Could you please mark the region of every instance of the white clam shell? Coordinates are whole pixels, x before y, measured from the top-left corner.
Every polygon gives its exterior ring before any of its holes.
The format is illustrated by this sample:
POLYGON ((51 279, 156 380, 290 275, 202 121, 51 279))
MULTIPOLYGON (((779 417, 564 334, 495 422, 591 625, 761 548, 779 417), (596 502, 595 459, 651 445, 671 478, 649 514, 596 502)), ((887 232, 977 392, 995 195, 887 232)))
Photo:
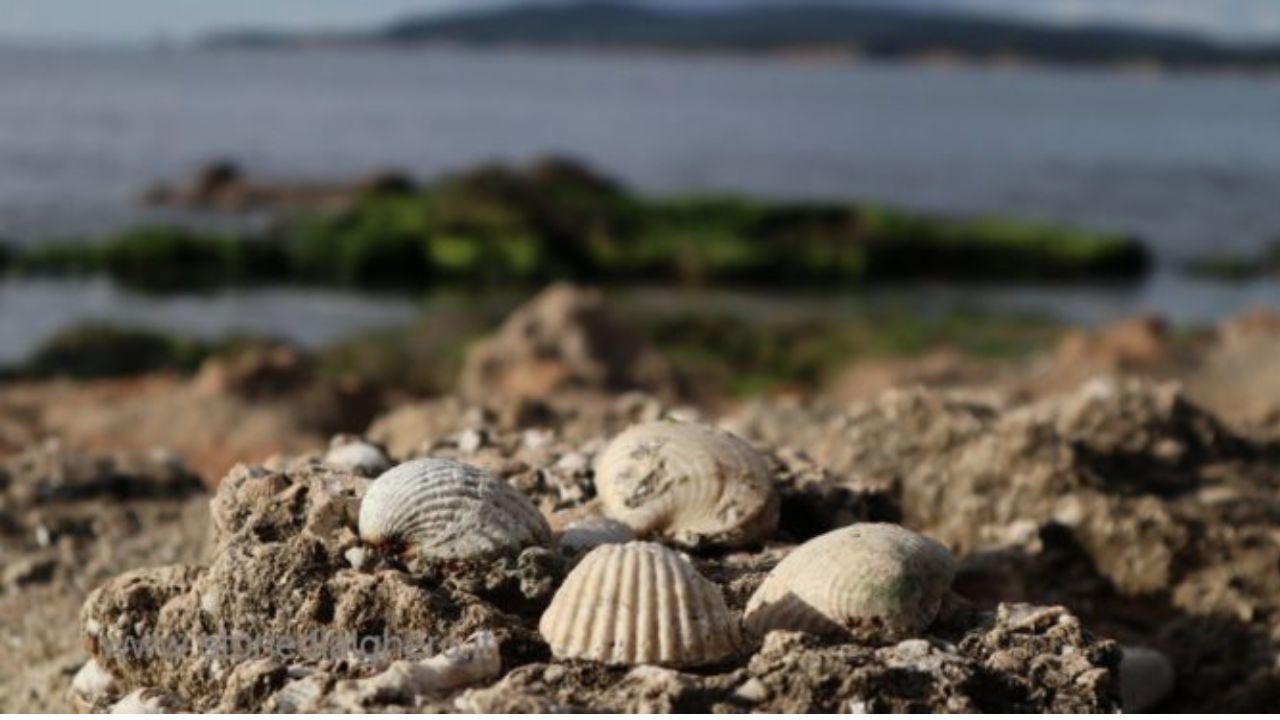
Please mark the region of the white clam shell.
POLYGON ((932 623, 955 575, 955 563, 949 551, 938 542, 896 525, 864 523, 838 529, 808 541, 791 552, 774 569, 748 601, 743 624, 757 638, 772 630, 796 630, 825 635, 850 634, 861 640, 890 641, 913 636, 932 623))
POLYGON ((511 486, 480 469, 451 460, 427 458, 406 462, 384 473, 371 483, 361 503, 358 525, 361 539, 369 545, 402 548, 409 556, 429 560, 470 560, 515 553, 528 546, 550 545, 550 529, 545 519, 528 498, 511 486))
POLYGON ((358 438, 340 437, 335 439, 323 460, 324 464, 354 473, 366 477, 374 477, 393 467, 393 462, 380 446, 358 438))
POLYGON ((590 516, 570 523, 564 530, 560 538, 560 547, 565 551, 572 554, 583 553, 605 544, 623 544, 637 539, 631 527, 619 521, 599 516, 590 516))
POLYGON ((713 545, 740 547, 762 541, 777 528, 779 501, 765 460, 746 442, 726 432, 705 425, 659 421, 632 426, 609 444, 596 463, 596 484, 606 514, 629 525, 641 536, 654 536, 686 546, 713 545))
POLYGON ((699 573, 683 555, 656 543, 605 544, 588 553, 566 578, 540 620, 539 629, 556 657, 592 660, 610 665, 658 665, 676 668, 711 664, 732 656, 740 646, 739 620, 728 610, 719 587, 699 573))

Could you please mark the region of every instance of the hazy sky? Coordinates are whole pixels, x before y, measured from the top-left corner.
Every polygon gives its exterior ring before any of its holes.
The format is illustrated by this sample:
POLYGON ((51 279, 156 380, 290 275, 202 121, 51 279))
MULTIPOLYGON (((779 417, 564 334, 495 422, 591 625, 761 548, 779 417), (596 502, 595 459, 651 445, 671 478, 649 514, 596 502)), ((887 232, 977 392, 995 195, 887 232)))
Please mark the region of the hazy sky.
MULTIPOLYGON (((298 29, 366 27, 376 25, 404 15, 505 4, 511 0, 0 0, 0 40, 127 42, 146 41, 162 36, 185 38, 217 27, 264 27, 298 29)), ((1199 31, 1239 38, 1280 37, 1280 0, 879 0, 879 4, 964 8, 1017 13, 1064 22, 1116 21, 1199 31)), ((730 5, 754 0, 659 0, 669 5, 730 5)), ((848 2, 867 2, 876 0, 844 0, 848 2)))

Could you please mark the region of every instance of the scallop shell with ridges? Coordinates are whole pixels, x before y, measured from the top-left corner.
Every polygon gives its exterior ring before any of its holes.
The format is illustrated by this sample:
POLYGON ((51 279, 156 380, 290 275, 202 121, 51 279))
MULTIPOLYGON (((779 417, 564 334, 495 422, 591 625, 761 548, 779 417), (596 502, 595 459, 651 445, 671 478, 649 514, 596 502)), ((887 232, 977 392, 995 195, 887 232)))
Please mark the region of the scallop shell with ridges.
POLYGON ((743 624, 757 638, 772 630, 798 630, 824 635, 852 635, 855 639, 876 642, 887 642, 913 636, 932 623, 955 575, 955 564, 950 552, 938 542, 896 525, 867 523, 844 527, 812 539, 792 551, 771 572, 747 603, 743 624))
POLYGON ((360 537, 366 544, 391 548, 402 552, 407 557, 428 560, 473 560, 514 553, 529 546, 550 544, 550 529, 544 517, 524 495, 511 486, 480 469, 451 460, 426 458, 406 462, 384 473, 372 482, 361 503, 358 525, 360 537))
POLYGON ((589 552, 569 574, 541 618, 539 629, 556 657, 591 660, 610 665, 658 665, 676 668, 712 664, 732 656, 740 646, 739 619, 728 610, 719 587, 701 575, 682 554, 655 543, 605 544, 589 552))
POLYGON ((700 424, 659 421, 632 426, 609 444, 596 463, 595 480, 606 514, 631 526, 640 535, 661 538, 684 546, 715 545, 741 547, 761 541, 776 529, 780 503, 764 458, 744 441, 726 432, 700 424))

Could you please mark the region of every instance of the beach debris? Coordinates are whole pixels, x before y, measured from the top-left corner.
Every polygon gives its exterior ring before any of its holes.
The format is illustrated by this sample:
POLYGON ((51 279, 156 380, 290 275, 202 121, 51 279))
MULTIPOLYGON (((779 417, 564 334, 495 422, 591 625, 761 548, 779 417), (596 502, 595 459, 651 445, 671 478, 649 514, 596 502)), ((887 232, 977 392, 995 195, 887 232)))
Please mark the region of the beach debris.
POLYGON ((442 696, 459 689, 497 678, 501 672, 499 645, 492 632, 480 631, 468 638, 464 643, 441 654, 419 661, 401 660, 394 662, 385 671, 365 679, 340 681, 334 691, 335 702, 340 706, 351 704, 358 707, 392 703, 413 707, 419 705, 423 698, 442 696))

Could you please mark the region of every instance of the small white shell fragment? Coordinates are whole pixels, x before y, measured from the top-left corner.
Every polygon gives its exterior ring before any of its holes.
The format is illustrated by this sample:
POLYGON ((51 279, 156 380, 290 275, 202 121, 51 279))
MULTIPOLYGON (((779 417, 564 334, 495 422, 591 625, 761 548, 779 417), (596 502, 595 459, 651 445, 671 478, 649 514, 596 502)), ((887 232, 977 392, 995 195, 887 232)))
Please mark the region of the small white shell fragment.
POLYGON ((590 516, 570 523, 561 534, 560 543, 561 548, 571 554, 583 553, 605 544, 622 544, 637 539, 629 526, 616 520, 599 516, 590 516))
POLYGON ((344 557, 348 562, 352 568, 358 571, 362 570, 368 565, 370 560, 368 550, 363 547, 357 546, 348 549, 344 553, 344 557))
POLYGON ((610 665, 652 665, 679 668, 711 664, 732 656, 741 645, 738 619, 728 610, 719 587, 701 575, 683 555, 654 542, 601 545, 586 555, 568 575, 540 620, 539 629, 556 657, 591 660, 610 665))
POLYGON ((955 575, 955 563, 949 551, 938 542, 896 525, 861 523, 831 531, 797 547, 778 564, 748 601, 743 622, 756 638, 772 630, 797 630, 823 635, 850 634, 856 639, 876 642, 895 641, 914 636, 932 623, 955 575))
POLYGON ((1119 674, 1121 701, 1123 711, 1127 713, 1143 713, 1149 711, 1174 691, 1176 674, 1171 661, 1161 652, 1152 648, 1137 646, 1123 646, 1119 674))
POLYGON ((770 695, 769 690, 765 684, 759 679, 754 677, 748 679, 741 685, 734 690, 734 696, 739 699, 751 703, 759 703, 768 699, 770 695))
POLYGON ((189 710, 189 705, 179 697, 160 688, 143 688, 132 691, 111 707, 110 714, 172 714, 189 710))
POLYGON ((472 428, 463 431, 458 437, 457 446, 460 451, 468 454, 475 453, 485 445, 487 439, 485 433, 481 430, 472 428))
POLYGON ((684 546, 717 545, 740 548, 761 541, 776 529, 780 503, 766 462, 749 444, 729 433, 700 424, 661 421, 634 425, 614 439, 596 461, 596 485, 607 515, 630 525, 640 536, 655 536, 684 546))
POLYGON ((114 677, 92 658, 81 667, 72 680, 70 690, 70 698, 77 712, 86 713, 90 712, 116 695, 119 690, 114 677))
POLYGON ((366 477, 375 477, 391 468, 393 464, 390 458, 381 447, 358 437, 341 435, 334 438, 328 451, 323 460, 324 464, 366 477))
POLYGON ((505 554, 514 554, 529 546, 546 546, 550 544, 551 532, 546 520, 528 498, 511 486, 480 469, 451 460, 425 458, 404 463, 386 472, 371 483, 361 503, 358 523, 361 540, 374 547, 391 547, 403 552, 406 557, 430 560, 473 560, 505 554))
POLYGON ((365 679, 346 681, 339 684, 338 692, 344 694, 351 693, 361 705, 375 698, 384 703, 391 697, 411 701, 421 697, 442 695, 464 687, 496 678, 501 673, 501 660, 497 640, 490 631, 481 631, 468 638, 466 642, 443 653, 421 661, 396 660, 386 671, 365 679))

